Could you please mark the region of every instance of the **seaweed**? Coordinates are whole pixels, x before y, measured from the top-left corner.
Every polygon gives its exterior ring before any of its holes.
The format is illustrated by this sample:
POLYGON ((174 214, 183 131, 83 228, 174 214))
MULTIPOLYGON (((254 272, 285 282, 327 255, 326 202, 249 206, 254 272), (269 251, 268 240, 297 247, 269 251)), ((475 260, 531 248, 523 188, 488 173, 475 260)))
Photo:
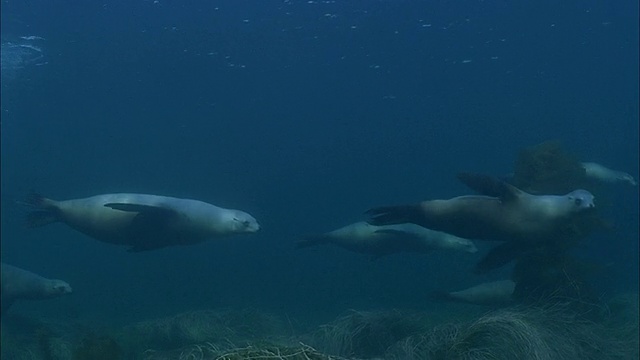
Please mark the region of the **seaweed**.
POLYGON ((631 359, 638 352, 629 346, 639 342, 631 337, 617 337, 611 333, 611 328, 588 320, 583 315, 571 310, 571 304, 558 303, 552 306, 524 306, 491 312, 470 323, 447 324, 436 327, 427 332, 413 335, 399 342, 387 352, 385 359, 473 360, 480 359, 570 359, 598 360, 631 359))
POLYGON ((144 355, 144 360, 186 359, 193 360, 339 360, 343 358, 322 354, 306 344, 300 343, 296 346, 289 346, 264 342, 243 347, 225 349, 221 349, 210 343, 193 345, 170 352, 159 352, 151 350, 146 351, 144 355))
POLYGON ((73 360, 117 360, 122 359, 123 353, 121 348, 112 337, 104 335, 88 334, 80 341, 78 346, 73 350, 72 357, 73 360))
POLYGON ((586 188, 588 184, 585 171, 577 157, 565 151, 562 147, 560 142, 555 140, 551 140, 520 150, 514 166, 513 184, 517 187, 532 194, 551 194, 560 195, 565 194, 579 188, 586 188))
POLYGON ((368 358, 383 355, 387 348, 403 338, 425 329, 428 325, 427 317, 423 314, 410 314, 396 310, 386 311, 359 311, 351 310, 331 323, 321 326, 319 330, 314 333, 310 342, 322 351, 327 353, 349 357, 353 356, 368 358))

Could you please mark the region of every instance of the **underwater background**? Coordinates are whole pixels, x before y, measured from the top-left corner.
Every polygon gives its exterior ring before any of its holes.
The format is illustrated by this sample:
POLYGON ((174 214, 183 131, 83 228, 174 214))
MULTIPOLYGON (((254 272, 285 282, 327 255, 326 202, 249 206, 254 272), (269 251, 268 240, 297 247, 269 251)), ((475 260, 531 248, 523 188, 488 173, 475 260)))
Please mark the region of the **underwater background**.
MULTIPOLYGON (((500 175, 510 173, 520 150, 548 140, 558 140, 566 150, 585 161, 595 161, 639 178, 638 1, 364 1, 150 0, 86 1, 2 0, 1 205, 2 261, 73 285, 74 294, 49 301, 16 303, 10 313, 55 322, 76 322, 97 330, 204 309, 253 309, 285 318, 293 329, 328 323, 347 310, 374 311, 403 310, 445 314, 469 307, 445 305, 428 299, 433 290, 454 290, 509 276, 509 266, 480 276, 470 270, 490 245, 477 241, 479 254, 436 252, 427 255, 401 254, 375 259, 330 246, 296 250, 293 244, 306 234, 323 232, 365 219, 363 212, 371 207, 470 194, 454 175, 461 170, 500 175), (197 199, 251 213, 262 225, 260 233, 140 253, 128 253, 125 248, 96 241, 61 224, 28 230, 24 224, 25 209, 18 204, 32 189, 58 201, 114 192, 146 193, 197 199)), ((602 297, 638 293, 638 188, 621 184, 606 187, 607 204, 600 213, 614 224, 615 231, 592 233, 577 251, 603 266, 592 279, 602 297)), ((486 308, 470 308, 482 315, 486 308)))

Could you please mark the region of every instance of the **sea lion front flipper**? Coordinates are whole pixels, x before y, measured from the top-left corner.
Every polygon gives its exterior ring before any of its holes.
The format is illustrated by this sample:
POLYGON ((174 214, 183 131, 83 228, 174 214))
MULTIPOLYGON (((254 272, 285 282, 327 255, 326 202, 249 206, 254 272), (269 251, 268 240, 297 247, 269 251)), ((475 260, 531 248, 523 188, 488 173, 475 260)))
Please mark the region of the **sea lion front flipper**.
POLYGON ((387 225, 405 223, 414 223, 419 224, 421 209, 419 204, 415 205, 391 206, 373 208, 366 211, 365 214, 369 214, 370 218, 367 222, 372 225, 387 225))
POLYGON ((393 235, 398 236, 409 236, 413 235, 413 234, 409 232, 396 229, 379 229, 374 231, 375 234, 393 235))
POLYGON ((175 230, 172 227, 175 221, 179 216, 179 212, 172 209, 156 206, 126 203, 108 203, 103 205, 115 210, 138 213, 133 218, 130 225, 127 229, 128 244, 132 246, 127 250, 130 252, 139 252, 153 250, 176 244, 180 242, 175 230))
POLYGON ((132 222, 132 226, 138 228, 144 228, 145 231, 159 228, 166 224, 177 217, 179 213, 173 209, 156 206, 136 204, 126 203, 108 203, 103 206, 116 210, 128 212, 136 212, 137 214, 132 222), (153 229, 145 229, 150 226, 153 229))
POLYGON ((517 198, 521 194, 521 190, 520 190, 504 181, 503 181, 491 176, 481 174, 466 172, 457 173, 457 177, 460 181, 473 190, 483 195, 500 198, 501 200, 506 201, 517 198))
POLYGON ((175 212, 174 210, 161 207, 157 206, 137 204, 133 203, 107 203, 103 205, 112 209, 117 210, 128 212, 136 212, 140 213, 147 212, 155 212, 153 213, 162 212, 175 212))
POLYGON ((412 232, 403 230, 395 229, 379 229, 373 232, 375 234, 392 236, 395 241, 404 241, 410 244, 413 239, 419 238, 419 236, 412 232))
POLYGON ((523 244, 515 242, 506 242, 491 249, 476 265, 474 269, 474 273, 479 274, 483 274, 495 269, 499 268, 514 260, 527 251, 528 247, 523 244))

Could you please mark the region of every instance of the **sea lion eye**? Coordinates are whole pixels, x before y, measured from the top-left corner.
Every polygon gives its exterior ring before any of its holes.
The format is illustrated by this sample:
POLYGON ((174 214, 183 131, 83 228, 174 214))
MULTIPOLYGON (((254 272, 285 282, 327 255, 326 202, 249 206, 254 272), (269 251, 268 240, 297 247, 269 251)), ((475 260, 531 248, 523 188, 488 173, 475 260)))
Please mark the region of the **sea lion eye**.
POLYGON ((578 198, 577 197, 574 201, 576 205, 580 206, 582 203, 582 199, 578 198))
POLYGON ((236 217, 234 217, 233 220, 238 222, 244 226, 247 227, 250 225, 250 221, 248 220, 242 220, 236 217))

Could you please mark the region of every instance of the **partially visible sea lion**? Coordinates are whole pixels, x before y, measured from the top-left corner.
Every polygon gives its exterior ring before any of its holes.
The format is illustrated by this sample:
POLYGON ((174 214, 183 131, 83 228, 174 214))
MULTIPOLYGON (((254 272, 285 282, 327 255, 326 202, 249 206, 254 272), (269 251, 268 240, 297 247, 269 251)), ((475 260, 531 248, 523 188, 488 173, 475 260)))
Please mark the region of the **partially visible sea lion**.
POLYGON ((600 164, 593 162, 582 162, 581 165, 585 169, 586 177, 597 181, 610 183, 625 182, 633 186, 637 186, 636 180, 629 174, 625 172, 618 171, 612 170, 600 164))
POLYGON ((595 209, 594 196, 586 190, 576 190, 562 196, 552 195, 531 195, 509 184, 491 177, 477 174, 462 173, 457 176, 464 184, 484 195, 462 196, 444 200, 431 200, 411 205, 382 207, 371 209, 367 213, 371 215, 370 223, 376 225, 384 225, 402 223, 414 223, 433 230, 441 231, 465 238, 471 239, 521 242, 526 243, 556 239, 560 237, 573 236, 576 231, 576 217, 595 209))
POLYGON ((401 252, 427 253, 434 250, 450 250, 474 253, 478 250, 472 241, 445 233, 428 229, 414 224, 401 224, 382 226, 376 226, 363 222, 358 222, 323 234, 308 236, 304 240, 297 243, 297 248, 301 248, 325 244, 333 244, 355 252, 380 256, 401 252))
POLYGON ((515 281, 509 280, 500 280, 491 282, 483 283, 463 290, 451 292, 441 292, 434 294, 435 298, 446 300, 462 302, 480 305, 498 305, 509 304, 514 300, 513 295, 516 285, 515 281))
POLYGON ((69 284, 61 280, 53 279, 48 279, 31 272, 2 262, 1 267, 1 312, 5 313, 16 300, 40 300, 58 297, 72 293, 72 289, 69 284))
POLYGON ((130 246, 129 251, 136 252, 151 250, 174 245, 189 245, 201 242, 211 238, 234 234, 257 232, 261 228, 256 220, 246 212, 218 207, 201 201, 154 195, 117 193, 63 201, 55 201, 32 193, 25 203, 40 210, 28 214, 28 226, 36 227, 55 222, 61 222, 97 240, 113 244, 130 246))

